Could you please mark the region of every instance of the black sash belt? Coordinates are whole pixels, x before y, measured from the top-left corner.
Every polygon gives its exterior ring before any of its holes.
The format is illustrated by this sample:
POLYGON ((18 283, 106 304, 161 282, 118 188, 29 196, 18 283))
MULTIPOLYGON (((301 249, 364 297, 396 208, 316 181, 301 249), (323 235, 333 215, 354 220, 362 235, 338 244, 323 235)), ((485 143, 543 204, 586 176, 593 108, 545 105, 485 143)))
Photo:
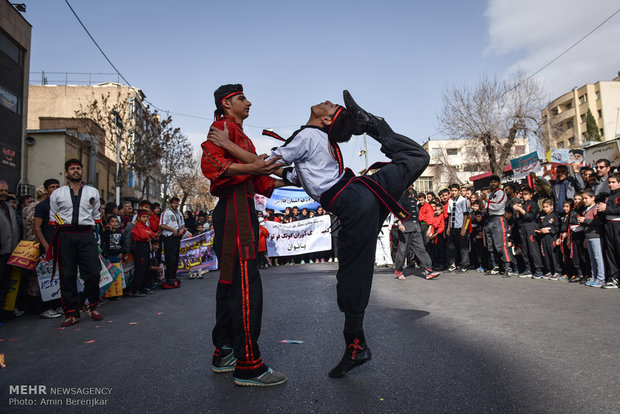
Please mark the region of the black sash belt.
POLYGON ((391 197, 388 192, 369 176, 364 175, 357 177, 355 175, 351 170, 347 168, 342 179, 331 188, 322 194, 320 201, 322 206, 331 211, 331 204, 346 187, 353 182, 359 181, 367 187, 383 205, 401 221, 407 220, 411 215, 391 197))

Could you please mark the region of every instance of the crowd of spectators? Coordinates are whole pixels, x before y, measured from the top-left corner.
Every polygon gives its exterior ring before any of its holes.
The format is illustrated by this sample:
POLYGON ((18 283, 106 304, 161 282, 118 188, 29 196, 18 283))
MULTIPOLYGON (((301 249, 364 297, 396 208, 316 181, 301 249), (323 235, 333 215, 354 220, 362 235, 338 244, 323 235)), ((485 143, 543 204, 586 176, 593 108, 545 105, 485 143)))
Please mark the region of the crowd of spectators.
MULTIPOLYGON (((517 276, 521 278, 560 280, 608 289, 618 288, 618 265, 620 258, 620 172, 614 172, 608 160, 602 159, 596 162, 596 168, 558 165, 548 179, 531 174, 524 184, 508 183, 502 186, 499 177, 492 175, 489 186, 476 191, 470 187, 454 184, 438 193, 419 193, 415 219, 419 222, 426 252, 430 255, 433 269, 451 272, 464 272, 474 269, 487 275, 517 276)), ((391 250, 394 259, 399 240, 404 240, 397 220, 392 227, 391 250)), ((417 266, 424 260, 408 245, 408 266, 417 266)), ((395 278, 405 279, 396 267, 395 278)))
MULTIPOLYGON (((100 200, 102 222, 95 227, 101 255, 111 264, 134 261, 134 270, 131 283, 123 293, 126 297, 143 297, 154 292, 156 288, 175 283, 178 260, 178 254, 175 262, 168 263, 168 280, 162 260, 162 247, 165 242, 203 233, 212 229, 211 214, 201 211, 196 213, 186 210, 175 225, 162 221, 162 210, 160 204, 143 200, 137 203, 128 200, 118 205, 100 200)), ((0 320, 9 320, 26 313, 39 315, 43 318, 56 319, 63 315, 60 299, 43 301, 41 297, 37 272, 13 267, 7 264, 12 252, 21 240, 39 243, 39 252, 43 261, 56 229, 50 224, 50 195, 61 186, 57 179, 49 179, 34 190, 34 196, 16 197, 8 192, 8 184, 0 179, 0 310, 4 307, 5 299, 11 285, 12 269, 18 269, 21 277, 14 311, 1 311, 0 320)), ((203 278, 204 273, 192 272, 189 278, 203 278)), ((178 198, 172 197, 170 203, 178 203, 178 198)), ((106 299, 114 300, 119 298, 112 297, 106 299)), ((165 212, 172 211, 169 207, 165 212)))

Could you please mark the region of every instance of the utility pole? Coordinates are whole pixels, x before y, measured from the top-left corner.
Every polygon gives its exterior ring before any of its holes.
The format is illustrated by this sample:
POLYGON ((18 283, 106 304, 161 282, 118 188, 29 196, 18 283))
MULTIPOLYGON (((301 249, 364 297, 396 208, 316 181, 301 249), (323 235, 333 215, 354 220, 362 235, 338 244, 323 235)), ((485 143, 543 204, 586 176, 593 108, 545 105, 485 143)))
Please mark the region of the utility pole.
POLYGON ((366 133, 364 133, 363 136, 364 149, 365 165, 365 170, 368 170, 369 165, 368 164, 368 157, 367 146, 367 142, 366 133))
POLYGON ((121 137, 123 126, 121 118, 119 114, 114 110, 109 111, 114 117, 115 130, 117 137, 116 175, 115 181, 116 183, 116 192, 115 203, 120 206, 120 151, 121 137))

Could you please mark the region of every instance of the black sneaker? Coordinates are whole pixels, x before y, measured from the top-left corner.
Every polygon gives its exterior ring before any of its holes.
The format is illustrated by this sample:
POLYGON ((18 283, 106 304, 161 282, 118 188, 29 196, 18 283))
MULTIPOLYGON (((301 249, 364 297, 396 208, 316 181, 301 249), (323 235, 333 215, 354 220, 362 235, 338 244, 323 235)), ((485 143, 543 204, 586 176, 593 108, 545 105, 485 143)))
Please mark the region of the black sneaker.
POLYGON ((212 361, 212 370, 216 373, 222 373, 231 372, 235 370, 235 366, 237 361, 234 355, 233 349, 229 347, 224 346, 215 350, 212 361))
POLYGON ((372 358, 371 353, 369 347, 365 346, 361 346, 357 345, 358 349, 354 350, 352 353, 350 349, 346 350, 341 360, 336 367, 331 370, 328 375, 332 378, 338 378, 343 377, 346 373, 352 369, 357 367, 371 360, 372 358))
POLYGON ((279 385, 284 383, 287 381, 287 377, 285 375, 270 368, 268 368, 266 372, 258 376, 253 378, 247 379, 234 378, 234 384, 241 386, 256 386, 263 387, 279 385))

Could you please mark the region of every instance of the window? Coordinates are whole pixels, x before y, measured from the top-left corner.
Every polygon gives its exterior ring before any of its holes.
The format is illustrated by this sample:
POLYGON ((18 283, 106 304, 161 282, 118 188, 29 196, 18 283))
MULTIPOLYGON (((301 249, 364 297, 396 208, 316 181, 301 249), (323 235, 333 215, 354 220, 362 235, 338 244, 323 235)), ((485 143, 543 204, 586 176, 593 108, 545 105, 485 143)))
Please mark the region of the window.
POLYGON ((596 100, 600 100, 600 91, 597 91, 595 92, 596 100))
POLYGON ((573 106, 572 100, 571 102, 570 102, 566 104, 566 108, 567 110, 572 108, 573 106))
POLYGON ((582 104, 587 102, 587 100, 586 95, 583 95, 579 97, 579 102, 582 104))
POLYGON ((463 167, 463 171, 473 173, 471 172, 476 172, 480 171, 481 167, 477 164, 467 164, 463 167))
POLYGON ((569 137, 569 144, 570 146, 574 146, 575 144, 575 137, 571 137, 570 139, 569 137))
POLYGON ((598 114, 598 118, 602 118, 602 110, 598 110, 597 112, 598 114))
POLYGON ((586 114, 583 114, 579 117, 581 118, 581 122, 586 122, 586 114))
POLYGON ((420 177, 415 181, 414 186, 415 190, 418 192, 432 192, 433 190, 433 186, 432 177, 420 177))
POLYGON ((587 142, 588 141, 588 137, 587 137, 586 133, 582 133, 582 140, 583 142, 587 142))
POLYGON ((447 148, 446 151, 448 156, 453 156, 458 155, 459 151, 459 149, 457 148, 447 148))
POLYGON ((566 124, 566 128, 568 129, 572 129, 573 127, 573 122, 572 120, 568 120, 566 124))
POLYGON ((601 137, 605 136, 604 135, 604 130, 602 127, 599 132, 601 137))
POLYGON ((525 145, 516 145, 514 148, 516 156, 517 155, 521 155, 525 153, 525 145))
POLYGON ((565 148, 565 142, 563 141, 559 142, 558 142, 557 146, 559 147, 557 148, 565 148))
POLYGON ((7 56, 20 65, 22 65, 23 61, 23 52, 18 45, 14 43, 11 39, 4 34, 5 33, 0 32, 0 50, 6 54, 7 56))
POLYGON ((17 96, 0 86, 0 105, 1 105, 14 112, 17 114, 20 114, 20 109, 19 100, 17 96))

